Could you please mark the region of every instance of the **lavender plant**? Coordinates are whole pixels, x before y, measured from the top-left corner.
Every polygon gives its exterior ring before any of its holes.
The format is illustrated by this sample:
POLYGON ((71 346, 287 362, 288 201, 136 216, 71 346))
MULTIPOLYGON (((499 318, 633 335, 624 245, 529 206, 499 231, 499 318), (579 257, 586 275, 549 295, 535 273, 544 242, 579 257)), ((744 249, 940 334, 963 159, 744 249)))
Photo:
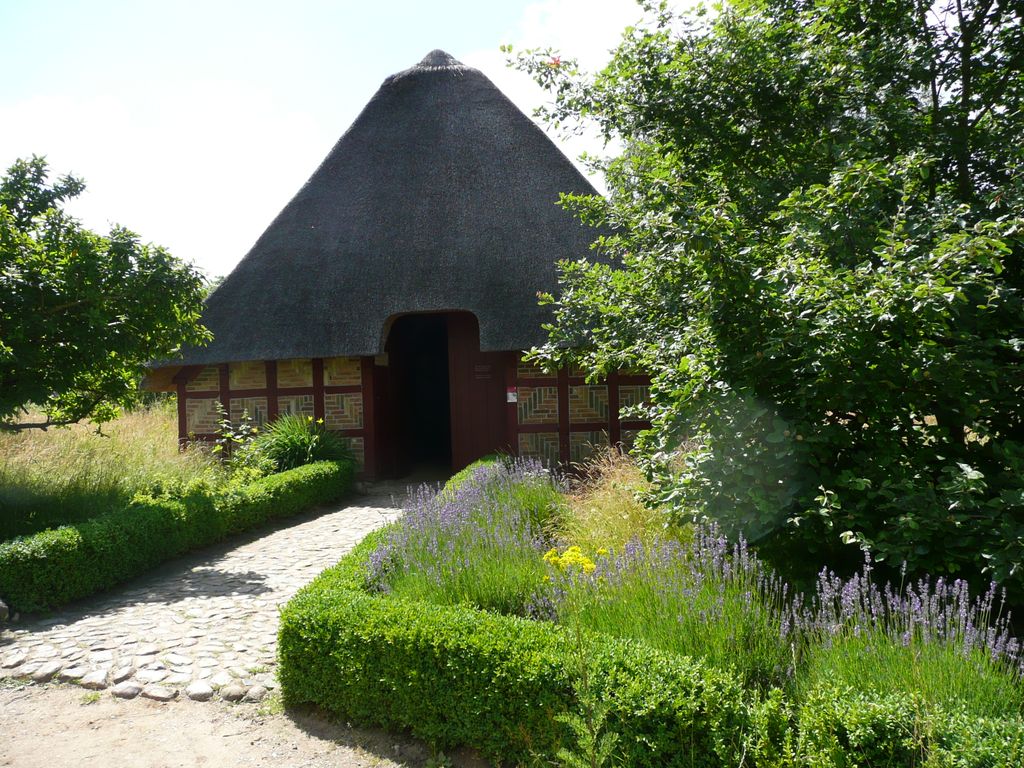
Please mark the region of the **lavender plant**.
POLYGON ((443 604, 465 604, 509 614, 523 614, 528 597, 535 592, 546 571, 539 554, 549 546, 562 504, 558 483, 538 461, 519 459, 477 467, 457 488, 438 493, 426 485, 411 494, 406 503, 402 522, 370 557, 367 585, 370 589, 407 598, 443 604))
POLYGON ((879 693, 917 691, 925 704, 962 707, 977 715, 994 717, 1024 710, 1024 649, 1012 633, 1010 615, 1002 612, 1003 601, 993 583, 985 593, 972 598, 967 581, 925 578, 894 588, 890 583, 880 587, 872 578, 872 565, 868 556, 861 572, 845 580, 824 569, 819 576, 813 601, 795 611, 797 628, 806 650, 800 686, 805 693, 820 685, 841 685, 879 693))
POLYGON ((371 590, 439 604, 462 604, 635 639, 666 651, 698 657, 714 665, 736 670, 748 686, 764 691, 781 686, 804 700, 822 687, 837 686, 879 694, 911 692, 922 704, 989 717, 1024 711, 1024 650, 1014 636, 994 585, 982 596, 972 597, 965 581, 921 580, 898 587, 874 583, 870 561, 850 580, 823 571, 812 596, 792 595, 788 586, 741 541, 733 543, 715 526, 696 526, 687 542, 666 538, 633 539, 620 549, 588 551, 564 539, 565 523, 560 486, 539 463, 518 459, 474 468, 459 484, 439 493, 425 486, 409 496, 404 517, 370 558, 366 586, 371 590))
POLYGON ((870 561, 850 580, 823 571, 809 600, 796 594, 741 541, 731 544, 715 526, 696 527, 691 544, 664 539, 647 545, 633 540, 620 553, 597 554, 592 560, 572 547, 560 556, 548 556, 549 578, 531 601, 530 614, 642 641, 668 651, 702 658, 717 666, 734 668, 748 685, 764 690, 776 686, 798 691, 799 699, 820 685, 836 685, 880 693, 916 692, 925 704, 963 708, 975 715, 994 716, 1024 711, 1024 648, 1012 634, 1010 616, 1001 612, 995 585, 973 599, 966 581, 922 580, 898 588, 874 583, 870 561))
POLYGON ((661 540, 648 544, 633 539, 619 553, 599 550, 593 561, 576 557, 556 561, 550 557, 549 579, 531 604, 534 615, 547 612, 562 623, 578 623, 589 629, 644 641, 663 650, 702 658, 721 667, 735 667, 747 684, 761 688, 787 683, 794 674, 792 623, 784 620, 789 604, 786 585, 758 560, 743 541, 731 545, 716 527, 697 528, 691 542, 684 544, 674 540, 661 540))

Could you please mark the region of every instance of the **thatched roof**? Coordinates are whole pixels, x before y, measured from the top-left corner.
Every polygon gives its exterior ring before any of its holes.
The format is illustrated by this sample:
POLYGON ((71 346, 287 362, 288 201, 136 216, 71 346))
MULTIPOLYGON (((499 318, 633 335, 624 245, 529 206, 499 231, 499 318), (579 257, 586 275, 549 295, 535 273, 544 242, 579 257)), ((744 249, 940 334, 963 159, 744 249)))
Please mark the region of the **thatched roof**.
POLYGON ((593 188, 551 141, 480 72, 436 50, 414 67, 389 77, 313 175, 267 229, 246 256, 208 300, 202 320, 216 338, 207 348, 185 350, 183 364, 200 364, 258 359, 379 354, 387 319, 399 313, 454 310, 472 311, 480 322, 482 350, 525 349, 544 339, 540 325, 548 318, 548 310, 537 306, 536 292, 556 289, 556 259, 585 257, 596 235, 556 203, 561 192, 594 193, 593 188))

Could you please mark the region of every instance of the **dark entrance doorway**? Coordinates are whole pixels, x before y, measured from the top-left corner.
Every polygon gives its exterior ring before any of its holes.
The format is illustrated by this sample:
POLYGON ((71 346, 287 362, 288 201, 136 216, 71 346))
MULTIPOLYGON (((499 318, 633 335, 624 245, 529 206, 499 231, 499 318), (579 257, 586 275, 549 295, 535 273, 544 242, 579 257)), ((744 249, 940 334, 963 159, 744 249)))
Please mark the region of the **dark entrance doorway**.
POLYGON ((507 448, 504 369, 507 353, 482 353, 479 349, 479 329, 475 316, 465 312, 406 315, 393 320, 385 343, 386 365, 375 367, 375 406, 377 437, 377 466, 382 476, 404 477, 415 471, 421 475, 429 475, 432 468, 444 473, 460 469, 483 455, 507 448))
POLYGON ((389 411, 395 450, 394 472, 400 476, 408 474, 414 467, 433 466, 447 468, 451 463, 451 432, 447 318, 443 315, 408 315, 397 319, 392 326, 386 344, 390 385, 389 402, 384 408, 389 411))

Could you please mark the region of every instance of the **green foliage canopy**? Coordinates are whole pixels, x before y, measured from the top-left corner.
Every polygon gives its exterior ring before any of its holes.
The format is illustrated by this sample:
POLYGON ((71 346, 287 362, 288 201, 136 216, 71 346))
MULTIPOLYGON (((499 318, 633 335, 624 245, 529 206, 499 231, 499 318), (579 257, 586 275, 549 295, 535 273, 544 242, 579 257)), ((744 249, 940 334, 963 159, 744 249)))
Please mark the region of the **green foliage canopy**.
POLYGON ((853 564, 863 547, 894 567, 905 560, 912 571, 993 577, 1018 589, 1024 586, 1024 306, 1024 245, 1021 234, 1024 194, 1024 8, 1005 0, 817 0, 737 0, 714 10, 678 15, 663 5, 645 4, 648 22, 627 30, 608 67, 591 77, 549 51, 525 51, 517 61, 555 96, 543 113, 555 124, 589 120, 624 149, 615 159, 591 161, 606 171, 609 198, 568 198, 585 219, 608 227, 599 245, 609 259, 564 264, 549 343, 535 353, 547 365, 579 361, 596 375, 619 367, 651 370, 653 431, 643 440, 662 498, 681 515, 707 515, 743 532, 781 565, 853 564))
POLYGON ((68 175, 50 184, 44 158, 17 161, 0 180, 0 427, 30 402, 44 409, 50 423, 72 423, 88 418, 100 422, 111 419, 120 407, 133 403, 147 362, 173 356, 182 345, 204 343, 210 335, 199 323, 204 285, 199 273, 158 246, 142 244, 134 233, 116 226, 107 237, 93 233, 62 211, 61 205, 83 192, 84 183, 68 175))

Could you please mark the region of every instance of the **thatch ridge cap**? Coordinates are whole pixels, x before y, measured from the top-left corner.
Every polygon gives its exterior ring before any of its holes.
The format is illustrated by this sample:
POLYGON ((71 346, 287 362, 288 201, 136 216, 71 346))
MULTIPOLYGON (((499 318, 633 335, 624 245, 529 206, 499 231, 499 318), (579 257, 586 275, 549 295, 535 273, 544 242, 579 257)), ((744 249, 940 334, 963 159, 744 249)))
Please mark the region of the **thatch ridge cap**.
POLYGON ((404 79, 408 77, 430 72, 448 72, 452 74, 462 74, 470 72, 478 73, 479 70, 464 64, 442 49, 435 49, 430 52, 419 62, 414 66, 388 76, 383 82, 385 86, 404 79))

